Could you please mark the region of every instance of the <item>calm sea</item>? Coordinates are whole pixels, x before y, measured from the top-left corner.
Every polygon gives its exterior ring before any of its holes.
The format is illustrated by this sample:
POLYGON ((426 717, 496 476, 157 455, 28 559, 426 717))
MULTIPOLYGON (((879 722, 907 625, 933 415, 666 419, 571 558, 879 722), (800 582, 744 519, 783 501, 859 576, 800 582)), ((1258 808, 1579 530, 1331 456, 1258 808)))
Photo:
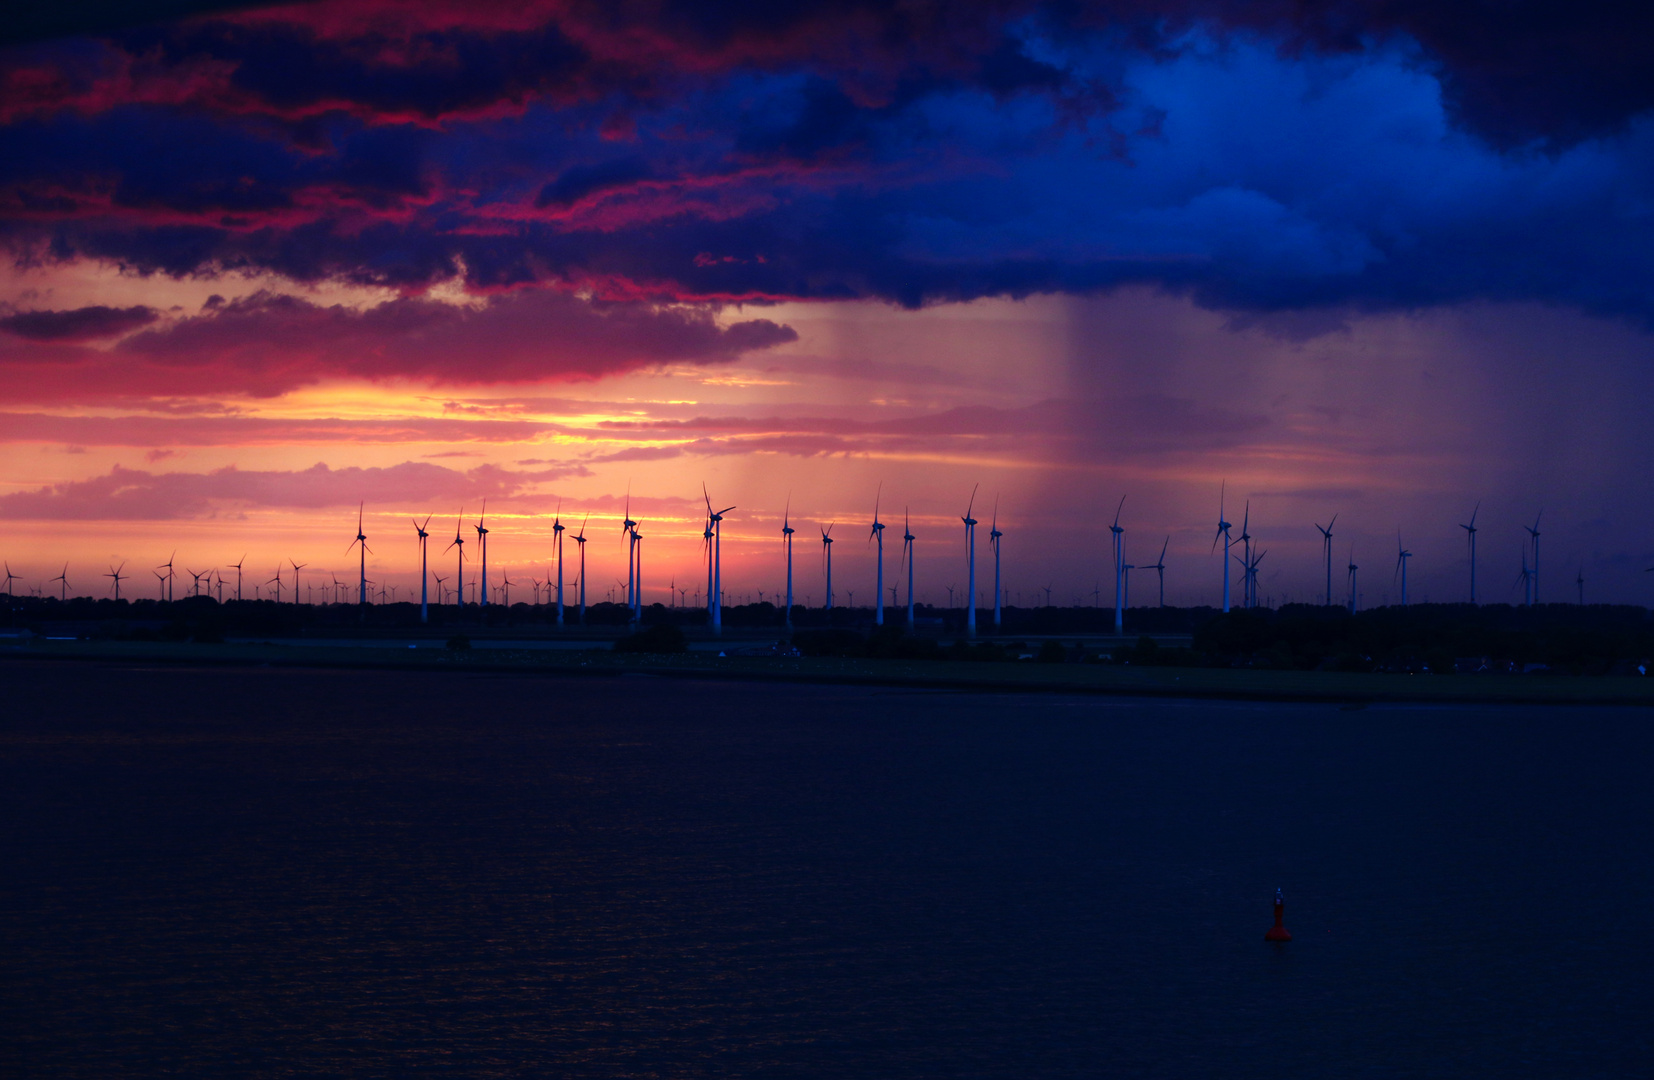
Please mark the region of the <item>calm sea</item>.
POLYGON ((146 669, 0 662, 0 1073, 6 1076, 401 1077, 1623 1077, 1654 1069, 1654 713, 1636 710, 1231 704, 690 682, 286 670, 146 669), (1275 888, 1285 888, 1290 945, 1264 943, 1275 888))

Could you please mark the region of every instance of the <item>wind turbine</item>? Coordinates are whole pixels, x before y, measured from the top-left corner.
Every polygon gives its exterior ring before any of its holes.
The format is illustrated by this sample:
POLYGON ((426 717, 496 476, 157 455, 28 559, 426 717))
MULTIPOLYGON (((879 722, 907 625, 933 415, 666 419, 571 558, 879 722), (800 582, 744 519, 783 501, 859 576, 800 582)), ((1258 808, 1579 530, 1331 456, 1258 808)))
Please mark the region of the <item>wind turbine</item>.
POLYGON ((275 603, 279 604, 281 601, 281 587, 282 583, 281 576, 281 568, 279 564, 275 575, 272 579, 268 579, 264 584, 269 584, 274 583, 276 586, 276 596, 275 603))
POLYGON ((630 518, 629 511, 629 489, 626 498, 626 508, 622 525, 623 535, 626 539, 627 547, 628 572, 625 585, 626 593, 626 602, 628 610, 635 613, 634 596, 634 550, 636 541, 635 530, 637 523, 630 518))
POLYGON ((1356 613, 1358 596, 1357 589, 1357 575, 1358 567, 1353 560, 1353 542, 1350 551, 1350 561, 1347 568, 1349 592, 1348 608, 1352 615, 1356 613))
POLYGON ((238 602, 242 600, 242 567, 246 557, 245 552, 242 558, 234 567, 238 573, 236 593, 236 598, 238 602))
POLYGON ((1326 603, 1328 607, 1332 606, 1332 562, 1331 549, 1332 529, 1336 522, 1337 513, 1325 528, 1316 523, 1315 527, 1323 536, 1326 573, 1326 603))
POLYGON ((300 604, 300 571, 308 564, 298 564, 290 558, 289 561, 292 565, 294 570, 293 588, 295 605, 300 604))
POLYGON ((1524 527, 1531 535, 1533 555, 1532 582, 1532 598, 1529 606, 1537 604, 1539 595, 1539 544, 1540 532, 1538 528, 1542 511, 1539 512, 1532 527, 1524 527))
POLYGON ((1004 535, 997 527, 997 495, 996 497, 991 521, 990 540, 994 558, 995 601, 993 607, 993 623, 996 632, 1000 629, 1002 620, 1001 554, 1001 539, 1004 535))
POLYGON ((350 550, 359 546, 360 571, 359 584, 359 605, 365 607, 368 602, 367 580, 365 576, 365 555, 370 552, 363 529, 363 508, 365 504, 359 503, 359 513, 358 532, 354 541, 347 549, 347 555, 350 550))
POLYGON ((553 525, 555 557, 557 565, 556 588, 556 623, 560 626, 564 624, 563 561, 563 539, 562 534, 566 528, 560 524, 560 501, 553 525))
POLYGON ((1163 543, 1163 548, 1157 563, 1144 568, 1151 568, 1156 570, 1159 578, 1159 606, 1164 609, 1164 556, 1169 545, 1169 535, 1163 543))
POLYGON ((1243 555, 1241 559, 1245 572, 1243 576, 1243 608, 1251 608, 1256 601, 1252 593, 1252 580, 1250 572, 1251 560, 1251 542, 1252 538, 1249 533, 1249 499, 1244 505, 1242 533, 1240 539, 1243 549, 1243 555))
POLYGON ((875 511, 869 539, 877 541, 875 620, 875 626, 882 626, 884 622, 882 536, 885 525, 879 521, 878 514, 879 501, 882 494, 882 483, 876 496, 875 511))
POLYGON ((782 531, 786 561, 786 600, 784 618, 784 625, 790 631, 792 627, 791 611, 793 606, 793 537, 795 530, 790 525, 790 494, 784 510, 784 523, 782 531))
POLYGON ((12 584, 13 580, 19 580, 18 576, 9 570, 9 562, 5 562, 5 569, 4 580, 6 593, 15 599, 15 595, 12 584))
POLYGON ((445 591, 444 582, 448 579, 444 576, 440 575, 432 575, 438 587, 438 598, 437 602, 439 607, 444 603, 445 591))
POLYGON ((1522 561, 1521 570, 1517 580, 1522 586, 1524 590, 1524 605, 1531 607, 1533 603, 1533 574, 1528 565, 1528 552, 1525 545, 1522 550, 1522 561))
POLYGON ((724 515, 736 507, 731 506, 716 512, 712 510, 709 496, 703 481, 703 495, 708 513, 708 527, 711 533, 712 576, 709 599, 712 632, 715 636, 721 634, 721 613, 722 601, 721 578, 721 522, 724 515))
POLYGON ((410 519, 416 528, 419 551, 421 558, 421 598, 420 615, 422 624, 428 622, 428 535, 427 528, 431 515, 428 515, 423 525, 414 519, 410 519))
POLYGON ((1231 526, 1224 517, 1224 494, 1226 490, 1226 480, 1220 487, 1220 515, 1212 547, 1214 552, 1219 538, 1224 542, 1222 605, 1222 610, 1225 614, 1230 611, 1230 570, 1229 566, 1231 541, 1229 531, 1231 526))
MULTIPOLYGON (((456 536, 444 553, 457 547, 458 551, 456 567, 456 601, 459 614, 463 615, 465 582, 463 570, 464 554, 463 546, 465 542, 463 535, 463 506, 460 515, 456 523, 456 536)), ((365 604, 365 573, 364 571, 363 601, 365 604)))
POLYGON ((162 586, 165 594, 163 598, 170 603, 173 599, 172 581, 175 575, 173 563, 176 552, 170 554, 167 563, 157 565, 156 570, 164 569, 168 572, 162 578, 162 586))
POLYGON ((584 529, 589 518, 589 512, 579 532, 575 537, 579 553, 578 597, 580 622, 584 626, 586 619, 586 571, 585 548, 588 539, 584 537, 584 529))
POLYGON ((336 573, 331 573, 332 585, 332 603, 337 604, 341 602, 341 596, 344 586, 338 579, 336 573))
POLYGON ((186 572, 192 576, 192 582, 191 595, 199 597, 200 593, 200 579, 209 572, 198 573, 186 568, 186 572))
POLYGON ((509 579, 508 574, 502 574, 501 594, 502 598, 502 605, 509 610, 510 606, 509 601, 509 587, 513 584, 509 579))
POLYGON ((634 526, 632 533, 633 539, 633 558, 634 568, 633 573, 634 585, 632 605, 632 615, 635 621, 641 621, 643 589, 641 571, 641 546, 643 537, 640 531, 634 526))
POLYGON ((835 523, 831 523, 822 530, 823 553, 826 579, 826 595, 824 611, 831 612, 833 600, 831 546, 834 541, 830 536, 830 531, 835 523))
POLYGON ((66 602, 67 578, 66 580, 67 563, 65 563, 63 571, 55 578, 48 579, 48 581, 56 581, 61 582, 60 602, 66 602))
POLYGON ((120 582, 123 576, 120 571, 124 569, 124 560, 120 567, 111 567, 111 572, 104 575, 113 579, 114 599, 118 602, 120 598, 120 582))
POLYGON ((907 618, 909 630, 913 630, 915 625, 915 609, 913 588, 914 578, 913 560, 915 536, 911 532, 908 511, 904 508, 903 558, 906 564, 908 576, 907 589, 907 618))
POLYGON ((1397 573, 1400 579, 1401 589, 1401 606, 1408 606, 1407 585, 1407 560, 1413 555, 1402 546, 1400 533, 1398 529, 1398 550, 1397 573))
POLYGON ((1116 516, 1110 528, 1113 545, 1113 558, 1115 574, 1115 602, 1114 633, 1120 636, 1123 632, 1124 596, 1123 541, 1123 529, 1119 524, 1119 519, 1125 497, 1124 494, 1117 506, 1116 516))
POLYGON ((1475 523, 1479 507, 1479 501, 1473 510, 1469 524, 1460 523, 1460 527, 1467 531, 1470 557, 1470 601, 1471 605, 1476 605, 1476 537, 1477 529, 1475 523))
POLYGON ((962 519, 966 532, 968 571, 968 582, 966 592, 966 636, 974 638, 976 633, 976 619, 974 530, 978 522, 972 515, 974 507, 974 496, 979 485, 975 485, 965 514, 962 519))
POLYGON ((486 509, 486 499, 484 499, 482 510, 479 515, 479 520, 475 527, 481 547, 481 577, 478 595, 480 608, 486 607, 488 594, 487 573, 487 544, 486 539, 489 531, 484 525, 486 509))

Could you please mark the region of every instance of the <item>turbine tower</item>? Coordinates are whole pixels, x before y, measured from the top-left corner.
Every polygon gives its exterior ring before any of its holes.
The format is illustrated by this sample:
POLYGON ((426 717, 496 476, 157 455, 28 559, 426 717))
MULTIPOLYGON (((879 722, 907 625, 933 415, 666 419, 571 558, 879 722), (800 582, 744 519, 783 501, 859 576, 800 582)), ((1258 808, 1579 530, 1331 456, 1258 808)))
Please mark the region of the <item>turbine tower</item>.
POLYGON ((1004 534, 997 528, 997 495, 991 520, 990 541, 994 558, 995 600, 993 608, 993 623, 996 633, 1000 629, 1002 621, 1001 551, 1001 540, 1004 534))
POLYGON ((281 601, 281 568, 279 564, 274 577, 266 581, 265 584, 275 583, 276 587, 276 596, 275 603, 279 605, 281 601))
POLYGON ((633 599, 631 611, 634 620, 641 622, 642 597, 641 558, 641 543, 643 538, 641 532, 634 526, 632 533, 633 541, 633 575, 634 582, 633 599))
POLYGON ((1230 611, 1230 570, 1229 566, 1231 541, 1229 531, 1231 526, 1224 517, 1224 494, 1226 487, 1226 480, 1220 487, 1220 514, 1216 532, 1211 550, 1215 551, 1218 539, 1222 539, 1225 549, 1223 559, 1222 611, 1226 613, 1230 611))
POLYGON ((428 535, 427 528, 431 515, 428 515, 423 525, 416 520, 410 519, 415 524, 417 535, 417 540, 421 561, 421 594, 420 617, 422 623, 428 623, 428 582, 429 578, 428 561, 428 535))
POLYGON ((1407 583, 1407 560, 1413 555, 1402 546, 1400 533, 1398 529, 1398 550, 1397 573, 1400 579, 1401 589, 1401 606, 1408 606, 1407 583))
POLYGON ((63 571, 56 577, 47 580, 61 582, 60 602, 66 602, 67 578, 66 580, 67 563, 65 563, 63 571))
POLYGON ((974 529, 978 523, 972 514, 978 484, 973 489, 966 515, 962 517, 966 532, 968 571, 968 581, 966 593, 966 631, 968 637, 974 638, 976 633, 975 563, 974 552, 974 529))
POLYGON ((292 565, 294 570, 293 588, 295 605, 300 604, 300 571, 308 564, 298 564, 290 558, 289 561, 292 565))
POLYGON ((882 490, 882 483, 876 495, 875 512, 869 539, 877 541, 875 616, 875 626, 882 626, 884 622, 882 535, 885 525, 879 521, 878 513, 879 501, 882 490))
POLYGON ((1539 595, 1539 544, 1540 532, 1538 528, 1542 510, 1536 517, 1533 527, 1524 527, 1531 535, 1533 557, 1532 574, 1532 596, 1529 602, 1531 606, 1537 604, 1539 595))
MULTIPOLYGON (((456 522, 456 536, 444 553, 457 547, 458 553, 456 564, 456 604, 459 615, 463 615, 465 582, 463 570, 463 565, 465 557, 463 547, 465 541, 463 537, 463 506, 456 522)), ((364 572, 363 596, 365 604, 365 570, 364 572)))
POLYGON ((1112 537, 1114 572, 1115 570, 1115 603, 1114 632, 1117 636, 1123 634, 1124 592, 1123 545, 1123 528, 1118 524, 1125 496, 1123 495, 1117 507, 1116 517, 1110 527, 1112 537))
POLYGON ((830 531, 835 523, 831 523, 826 527, 822 529, 823 554, 826 579, 826 595, 824 607, 824 611, 830 613, 833 602, 832 573, 832 561, 831 546, 834 541, 830 536, 830 531))
POLYGON ((13 580, 19 580, 18 576, 9 570, 9 562, 5 562, 4 587, 7 594, 15 599, 15 595, 12 584, 13 580))
POLYGON ((709 598, 712 632, 715 636, 721 634, 721 523, 723 515, 736 508, 732 506, 713 512, 709 496, 703 481, 703 495, 708 513, 708 527, 711 532, 712 571, 709 598))
POLYGON ((1315 527, 1323 535, 1326 575, 1326 606, 1332 607, 1332 560, 1331 549, 1332 529, 1338 516, 1335 512, 1332 519, 1324 529, 1316 522, 1315 527))
POLYGON ((487 549, 487 538, 489 531, 484 525, 486 510, 486 499, 484 499, 478 522, 475 527, 481 547, 481 575, 478 595, 479 599, 479 608, 485 608, 488 602, 487 549))
POLYGON ((242 600, 242 568, 246 557, 245 552, 242 558, 234 567, 238 573, 236 593, 236 598, 238 602, 242 600))
POLYGON ((370 552, 363 529, 363 508, 365 504, 359 504, 359 514, 358 533, 354 541, 347 549, 347 555, 350 550, 359 546, 359 606, 365 607, 368 602, 367 580, 365 576, 365 555, 370 552))
POLYGON ((911 532, 908 512, 904 508, 904 515, 903 558, 906 564, 908 576, 907 589, 907 621, 910 632, 915 628, 915 618, 913 585, 914 581, 913 558, 915 536, 911 532))
POLYGON ((564 624, 564 597, 563 584, 564 580, 563 557, 563 539, 562 534, 566 528, 560 524, 560 502, 553 524, 554 540, 554 552, 557 565, 556 588, 556 623, 560 626, 564 624))
MULTIPOLYGON (((120 567, 111 567, 111 572, 102 576, 113 578, 114 599, 118 602, 120 599, 120 582, 124 576, 120 573, 124 568, 125 563, 124 560, 120 567)), ((127 578, 131 575, 123 575, 127 578)))
POLYGON ((784 614, 784 625, 790 631, 792 627, 791 612, 793 604, 793 537, 795 530, 790 525, 790 494, 784 512, 784 523, 782 532, 786 562, 786 602, 784 614))
POLYGON ((1476 537, 1477 529, 1475 523, 1479 507, 1479 501, 1473 510, 1469 524, 1460 523, 1460 527, 1467 531, 1469 545, 1470 567, 1470 591, 1469 600, 1472 605, 1476 605, 1476 537))
POLYGON ((1251 537, 1249 533, 1249 499, 1245 505, 1243 516, 1243 525, 1240 540, 1243 547, 1243 555, 1240 559, 1245 570, 1243 574, 1243 609, 1252 607, 1255 599, 1252 595, 1252 582, 1250 573, 1251 557, 1251 537))

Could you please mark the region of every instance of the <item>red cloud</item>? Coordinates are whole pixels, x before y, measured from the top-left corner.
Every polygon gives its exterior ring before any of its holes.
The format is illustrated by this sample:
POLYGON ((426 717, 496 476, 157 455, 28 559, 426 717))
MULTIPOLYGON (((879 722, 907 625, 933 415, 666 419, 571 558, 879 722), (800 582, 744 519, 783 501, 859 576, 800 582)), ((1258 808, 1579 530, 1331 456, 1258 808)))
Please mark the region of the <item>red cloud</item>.
POLYGON ((593 379, 666 363, 715 363, 796 339, 793 329, 760 318, 719 327, 710 308, 633 303, 599 304, 544 289, 492 296, 477 307, 461 307, 421 298, 395 300, 362 311, 341 306, 323 307, 291 296, 264 294, 207 309, 195 316, 135 334, 108 352, 62 345, 0 346, 0 368, 15 399, 57 401, 144 395, 243 394, 270 396, 330 378, 409 379, 434 384, 471 385, 593 379))
POLYGON ((207 516, 221 509, 247 506, 312 509, 368 503, 448 503, 512 496, 539 482, 585 473, 579 466, 519 473, 488 464, 463 472, 424 462, 407 462, 387 468, 330 468, 322 463, 302 471, 244 471, 232 466, 207 473, 153 473, 116 466, 104 476, 0 496, 0 518, 11 520, 174 520, 207 516))
POLYGON ((154 322, 159 316, 154 309, 144 306, 113 308, 105 306, 91 306, 70 310, 39 310, 22 312, 0 318, 0 330, 28 340, 76 342, 110 338, 154 322))

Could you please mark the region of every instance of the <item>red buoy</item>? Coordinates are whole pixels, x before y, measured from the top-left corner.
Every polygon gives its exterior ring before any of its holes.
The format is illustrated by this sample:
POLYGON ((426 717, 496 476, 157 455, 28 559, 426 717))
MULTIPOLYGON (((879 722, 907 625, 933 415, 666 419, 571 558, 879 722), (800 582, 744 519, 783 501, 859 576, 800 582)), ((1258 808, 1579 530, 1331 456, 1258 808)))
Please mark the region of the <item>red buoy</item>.
POLYGON ((1265 934, 1265 941, 1282 942, 1291 941, 1291 933, 1285 929, 1283 924, 1284 914, 1284 902, 1281 889, 1277 889, 1274 905, 1274 924, 1265 934))

